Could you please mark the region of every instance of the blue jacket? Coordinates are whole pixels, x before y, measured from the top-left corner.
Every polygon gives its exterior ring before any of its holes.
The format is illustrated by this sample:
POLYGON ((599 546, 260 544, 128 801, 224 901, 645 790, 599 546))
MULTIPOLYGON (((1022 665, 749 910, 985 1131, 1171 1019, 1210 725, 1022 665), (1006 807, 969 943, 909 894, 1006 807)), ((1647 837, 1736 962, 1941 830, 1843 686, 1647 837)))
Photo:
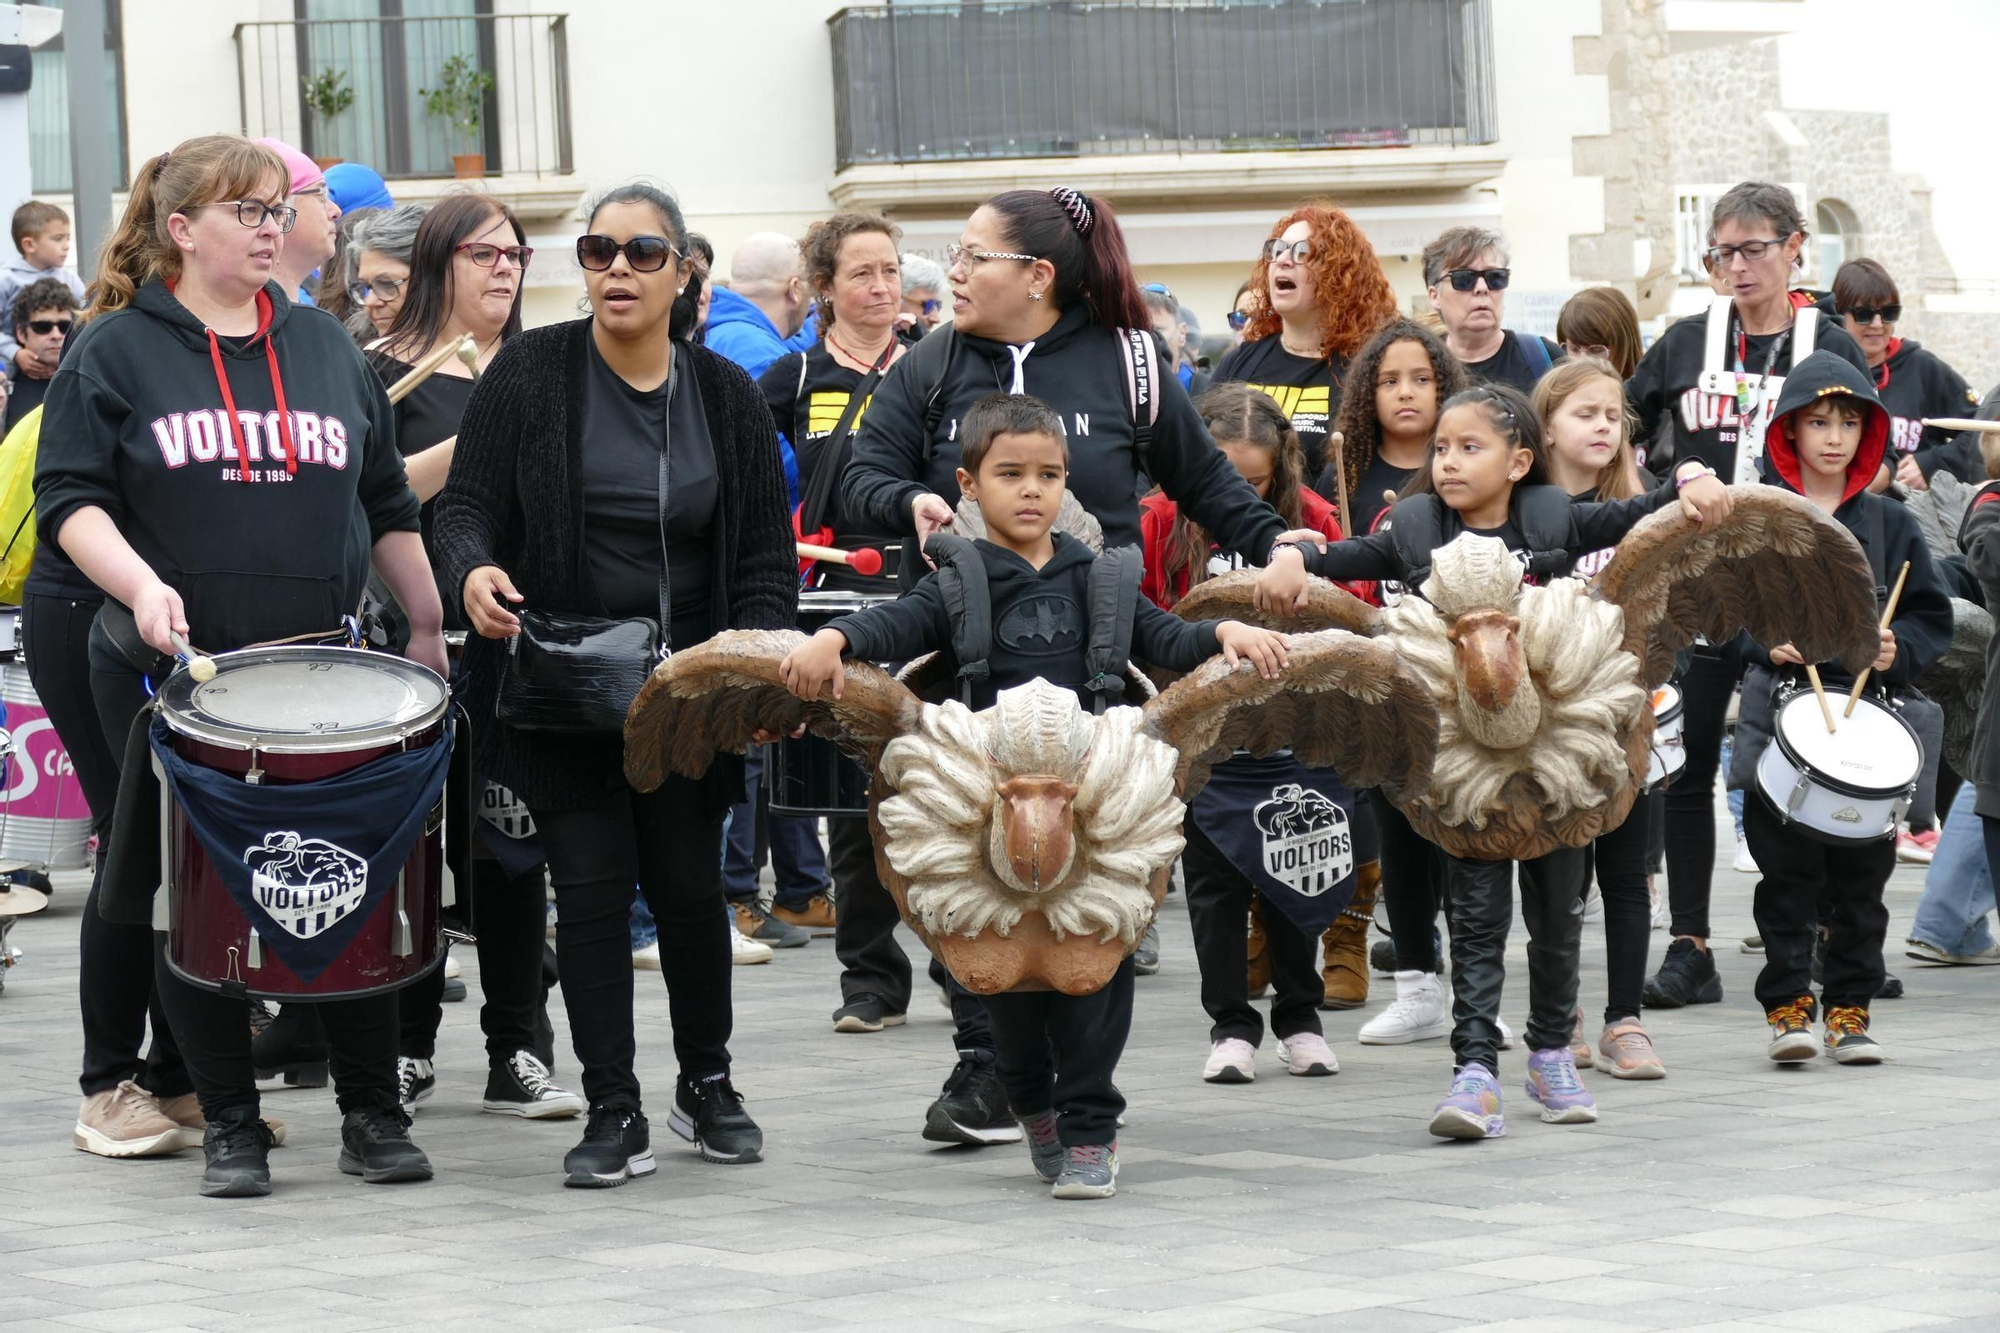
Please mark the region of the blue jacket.
MULTIPOLYGON (((771 364, 790 350, 768 317, 748 299, 718 285, 712 292, 709 316, 703 332, 703 346, 741 366, 754 379, 761 377, 771 364)), ((795 453, 782 435, 778 441, 786 481, 794 508, 799 502, 798 466, 795 453)))

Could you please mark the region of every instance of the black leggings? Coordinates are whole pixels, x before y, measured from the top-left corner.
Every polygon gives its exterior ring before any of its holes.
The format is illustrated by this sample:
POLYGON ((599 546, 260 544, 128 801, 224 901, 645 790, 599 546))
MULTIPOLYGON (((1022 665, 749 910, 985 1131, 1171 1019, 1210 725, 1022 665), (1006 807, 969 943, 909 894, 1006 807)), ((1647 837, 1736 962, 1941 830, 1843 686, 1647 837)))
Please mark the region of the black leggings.
POLYGON ((1698 648, 1681 680, 1686 764, 1667 789, 1665 851, 1673 934, 1706 940, 1710 933, 1709 913, 1715 855, 1715 785, 1728 706, 1742 670, 1740 656, 1733 648, 1698 648))
POLYGON ((1649 944, 1651 907, 1647 884, 1646 860, 1653 802, 1647 795, 1637 797, 1626 820, 1617 828, 1595 839, 1590 850, 1602 901, 1607 963, 1607 1002, 1604 1012, 1605 1025, 1639 1016, 1649 944))
MULTIPOLYGON (((545 995, 543 960, 546 935, 546 893, 540 868, 510 881, 498 863, 477 856, 471 860, 464 898, 470 903, 483 999, 480 1016, 489 1064, 498 1065, 520 1050, 537 1050, 540 1006, 545 995)), ((434 1059, 441 1018, 446 969, 440 965, 399 992, 399 1054, 413 1058, 434 1059)))
POLYGON ((1447 894, 1444 853, 1414 830, 1404 815, 1386 796, 1376 792, 1371 799, 1379 839, 1382 897, 1386 904, 1398 970, 1438 973, 1441 969, 1436 932, 1437 916, 1447 894))
POLYGON ((1073 996, 1054 991, 1012 992, 985 997, 986 1012, 990 1015, 997 1069, 1008 1093, 1010 1108, 1018 1118, 1031 1118, 1050 1108, 1057 1112, 1059 1137, 1066 1147, 1113 1144, 1125 1102, 1115 1083, 1115 1071, 1129 1035, 1133 1008, 1135 967, 1128 955, 1104 987, 1091 995, 1073 996))
MULTIPOLYGON (((1211 1021, 1210 1042, 1238 1037, 1254 1047, 1261 1044, 1265 1022, 1248 997, 1246 942, 1249 909, 1257 896, 1254 886, 1199 828, 1191 814, 1184 822, 1186 844, 1183 856, 1187 906, 1200 974, 1200 999, 1211 1021)), ((1324 998, 1324 982, 1318 966, 1318 940, 1305 934, 1288 916, 1266 904, 1262 913, 1275 993, 1271 1006, 1270 1027, 1280 1041, 1301 1033, 1323 1031, 1317 1008, 1324 998)))

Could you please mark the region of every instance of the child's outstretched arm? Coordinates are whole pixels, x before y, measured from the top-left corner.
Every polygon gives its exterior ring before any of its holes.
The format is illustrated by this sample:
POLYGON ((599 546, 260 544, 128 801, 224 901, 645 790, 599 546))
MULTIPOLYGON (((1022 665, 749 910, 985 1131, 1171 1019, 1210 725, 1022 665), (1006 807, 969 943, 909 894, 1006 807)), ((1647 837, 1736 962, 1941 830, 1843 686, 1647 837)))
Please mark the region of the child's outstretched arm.
POLYGON ((1336 542, 1319 549, 1310 543, 1286 544, 1277 547, 1255 585, 1254 594, 1257 609, 1288 615, 1304 608, 1309 584, 1307 573, 1334 580, 1396 579, 1404 575, 1389 528, 1336 542))
POLYGON ((779 672, 787 688, 798 697, 810 701, 820 699, 822 691, 830 687, 830 698, 841 699, 844 682, 842 660, 848 641, 840 630, 829 627, 818 631, 805 643, 791 650, 780 663, 779 672))
POLYGON ((1235 621, 1222 621, 1216 627, 1216 637, 1225 660, 1232 668, 1247 659, 1264 679, 1276 680, 1288 665, 1288 638, 1280 633, 1235 621))
POLYGON ((1729 491, 1712 470, 1697 460, 1688 460, 1676 466, 1670 476, 1652 491, 1624 500, 1576 503, 1571 506, 1571 549, 1579 553, 1617 544, 1640 520, 1678 500, 1686 516, 1704 525, 1722 522, 1734 509, 1729 491))

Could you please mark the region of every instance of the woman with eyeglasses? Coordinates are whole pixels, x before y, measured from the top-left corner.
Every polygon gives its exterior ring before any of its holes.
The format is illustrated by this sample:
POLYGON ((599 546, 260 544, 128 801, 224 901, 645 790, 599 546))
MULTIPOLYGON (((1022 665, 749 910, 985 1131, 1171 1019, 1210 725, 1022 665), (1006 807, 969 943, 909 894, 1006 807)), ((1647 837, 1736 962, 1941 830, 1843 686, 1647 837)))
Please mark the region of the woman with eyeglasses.
MULTIPOLYGON (((1727 484, 1759 480, 1762 443, 1781 384, 1805 344, 1835 353, 1866 373, 1866 358, 1850 334, 1814 309, 1811 295, 1791 290, 1792 269, 1806 240, 1805 223, 1792 193, 1781 185, 1754 181, 1737 184, 1718 199, 1712 212, 1707 268, 1720 293, 1709 318, 1685 318, 1669 326, 1643 357, 1626 386, 1636 441, 1657 441, 1663 421, 1671 425, 1672 448, 1665 462, 1701 461, 1727 484)), ((1643 990, 1646 1007, 1667 1008, 1722 1000, 1722 986, 1709 950, 1709 909, 1715 853, 1714 786, 1728 705, 1744 666, 1734 646, 1698 644, 1678 683, 1682 692, 1685 763, 1665 796, 1665 846, 1672 939, 1662 965, 1643 990)), ((1658 450, 1648 464, 1657 472, 1663 460, 1658 450)))
POLYGON ((1955 448, 1952 432, 1922 426, 1925 418, 1967 415, 1978 408, 1978 396, 1958 372, 1914 340, 1898 337, 1895 330, 1902 312, 1898 285, 1885 267, 1871 258, 1848 260, 1836 271, 1830 301, 1844 328, 1863 349, 1881 402, 1891 418, 1889 466, 1895 469, 1895 479, 1915 489, 1927 489, 1929 479, 1940 467, 1975 485, 1985 480, 1984 465, 1975 441, 1955 448))
MULTIPOLYGON (((88 316, 49 388, 37 472, 37 520, 44 551, 59 547, 109 598, 88 634, 89 681, 103 735, 122 751, 152 687, 172 671, 176 633, 207 653, 344 632, 371 565, 408 611, 414 626, 408 656, 441 673, 446 665, 438 604, 384 393, 359 351, 331 319, 294 305, 277 273, 295 222, 286 164, 269 149, 233 135, 188 140, 138 167, 126 211, 102 252, 88 316)), ((143 1155, 202 1141, 207 1161, 199 1192, 213 1197, 268 1194, 272 1127, 260 1118, 247 1002, 179 979, 154 948, 152 875, 136 870, 115 826, 101 876, 83 913, 81 985, 87 1053, 77 1143, 109 1156, 143 1155), (156 999, 154 1059, 145 1067, 137 1060, 150 995, 156 999), (162 1009, 175 1041, 162 1043, 162 1009)), ((340 1169, 374 1183, 431 1177, 396 1101, 395 995, 319 1002, 342 1115, 340 1169)), ((147 781, 143 765, 127 764, 120 782, 147 781)), ((130 837, 158 837, 137 823, 130 837)))
POLYGON ((1215 385, 1242 380, 1270 394, 1287 413, 1304 450, 1308 478, 1319 478, 1327 463, 1327 439, 1349 362, 1380 326, 1397 315, 1396 299, 1369 241, 1347 214, 1324 204, 1308 202, 1277 220, 1253 270, 1247 297, 1239 295, 1238 306, 1248 309, 1242 344, 1223 357, 1210 378, 1215 385))
MULTIPOLYGON (((1054 408, 1065 426, 1070 462, 1068 489, 1102 527, 1105 547, 1140 544, 1140 477, 1150 478, 1225 549, 1262 564, 1284 525, 1214 445, 1186 393, 1157 357, 1150 322, 1115 214, 1108 204, 1067 188, 1003 192, 975 209, 948 253, 954 322, 923 340, 893 369, 873 399, 845 479, 844 510, 857 521, 922 540, 951 523, 958 500, 959 423, 975 401, 996 391, 1037 396, 1054 408)), ((1021 1140, 994 1063, 993 1040, 982 1004, 954 982, 949 988, 960 1060, 926 1115, 925 1138, 977 1146, 1021 1140)), ((888 948, 894 910, 875 913, 888 948)), ((1129 987, 1136 968, 1130 959, 1111 984, 1129 987)))
POLYGON ((745 790, 742 759, 723 755, 698 782, 671 776, 653 793, 637 793, 623 776, 622 716, 601 728, 496 708, 508 659, 546 642, 558 619, 596 625, 644 620, 676 650, 726 629, 790 629, 795 625, 797 564, 772 416, 750 377, 731 362, 688 340, 693 328, 677 299, 699 282, 679 204, 654 186, 632 183, 599 199, 576 246, 591 306, 588 318, 532 330, 512 339, 474 390, 447 485, 439 500, 435 539, 476 636, 468 642, 465 703, 472 716, 499 719, 474 733, 474 764, 528 804, 543 844, 556 894, 559 968, 589 1113, 583 1137, 564 1161, 569 1186, 613 1186, 656 1169, 635 1064, 632 963, 628 919, 636 883, 656 918, 678 1070, 668 1125, 714 1163, 759 1161, 763 1137, 730 1081, 731 947, 720 877, 723 816, 745 790))
POLYGON ((415 204, 361 214, 347 237, 349 315, 344 322, 352 335, 365 344, 386 336, 392 329, 407 294, 416 235, 428 208, 415 204))
POLYGON ((1565 354, 1558 345, 1537 335, 1522 335, 1504 327, 1504 293, 1510 283, 1511 271, 1503 239, 1497 232, 1465 225, 1446 230, 1423 249, 1422 262, 1427 294, 1444 327, 1446 347, 1460 360, 1472 382, 1504 384, 1529 397, 1540 377, 1565 354))

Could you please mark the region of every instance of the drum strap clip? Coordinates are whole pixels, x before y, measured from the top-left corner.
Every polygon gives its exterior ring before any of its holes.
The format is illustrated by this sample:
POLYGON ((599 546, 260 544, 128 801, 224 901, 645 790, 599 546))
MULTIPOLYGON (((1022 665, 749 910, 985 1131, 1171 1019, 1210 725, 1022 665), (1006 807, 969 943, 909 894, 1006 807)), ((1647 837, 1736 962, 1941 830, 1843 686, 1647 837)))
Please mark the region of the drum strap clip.
POLYGON ((413 932, 406 905, 406 875, 399 873, 396 884, 395 914, 390 949, 391 955, 395 957, 410 957, 414 952, 413 932))
MULTIPOLYGON (((230 946, 227 950, 227 976, 220 981, 218 988, 221 994, 233 999, 242 1000, 247 998, 247 987, 241 975, 238 964, 239 950, 236 946, 230 946)), ((252 940, 256 938, 253 931, 252 940)))

